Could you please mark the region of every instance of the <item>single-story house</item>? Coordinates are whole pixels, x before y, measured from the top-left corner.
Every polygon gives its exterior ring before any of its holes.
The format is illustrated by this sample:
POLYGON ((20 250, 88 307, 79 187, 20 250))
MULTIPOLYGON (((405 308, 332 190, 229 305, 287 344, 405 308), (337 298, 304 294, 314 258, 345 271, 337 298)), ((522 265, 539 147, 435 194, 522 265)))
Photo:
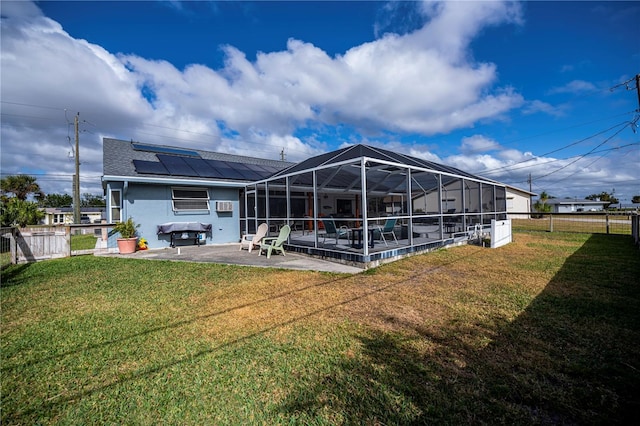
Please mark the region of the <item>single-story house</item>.
POLYGON ((533 197, 537 196, 537 194, 523 189, 508 185, 505 185, 507 194, 507 207, 508 217, 511 219, 525 219, 530 217, 529 213, 532 211, 532 203, 531 201, 533 197))
POLYGON ((565 213, 588 212, 604 211, 609 202, 598 201, 583 199, 558 199, 554 198, 546 201, 546 204, 552 207, 551 213, 565 213))
MULTIPOLYGON (((41 224, 46 225, 66 225, 74 223, 74 211, 73 207, 58 207, 54 208, 45 208, 41 209, 45 214, 44 218, 42 219, 41 224)), ((99 223, 105 216, 105 207, 81 207, 81 223, 99 223)))
MULTIPOLYGON (((139 225, 138 235, 146 239, 150 249, 170 246, 174 236, 170 232, 158 234, 158 226, 173 223, 203 224, 212 226, 202 232, 185 230, 176 236, 193 242, 196 238, 207 244, 220 244, 240 241, 240 194, 247 184, 267 177, 292 164, 288 162, 271 160, 191 149, 186 149, 105 138, 103 142, 103 174, 102 179, 107 202, 106 218, 108 223, 115 223, 130 217, 139 225)), ((115 241, 109 241, 109 247, 115 247, 115 241)))
POLYGON ((507 187, 503 184, 470 174, 458 169, 390 151, 363 145, 356 145, 313 157, 296 164, 280 161, 110 139, 104 139, 104 185, 107 201, 107 221, 112 223, 131 217, 140 224, 139 235, 147 239, 150 248, 160 248, 179 243, 182 236, 189 243, 200 242, 215 244, 239 242, 243 233, 254 233, 260 223, 267 223, 271 235, 276 235, 286 223, 291 229, 286 248, 312 255, 371 265, 401 256, 438 247, 467 237, 470 230, 507 217, 507 187))

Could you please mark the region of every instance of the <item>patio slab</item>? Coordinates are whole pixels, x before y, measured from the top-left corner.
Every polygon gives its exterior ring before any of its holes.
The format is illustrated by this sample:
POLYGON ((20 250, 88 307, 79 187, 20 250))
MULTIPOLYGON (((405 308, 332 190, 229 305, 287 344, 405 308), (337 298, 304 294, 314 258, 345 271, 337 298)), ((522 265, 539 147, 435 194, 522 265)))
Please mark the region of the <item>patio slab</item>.
POLYGON ((107 254, 107 256, 114 256, 128 258, 208 263, 215 263, 246 266, 290 269, 352 274, 362 273, 364 269, 335 262, 328 261, 289 251, 285 255, 273 254, 269 260, 265 254, 259 256, 257 249, 250 253, 246 250, 239 251, 239 244, 221 244, 223 245, 182 246, 178 247, 139 251, 132 254, 122 255, 118 253, 107 254))

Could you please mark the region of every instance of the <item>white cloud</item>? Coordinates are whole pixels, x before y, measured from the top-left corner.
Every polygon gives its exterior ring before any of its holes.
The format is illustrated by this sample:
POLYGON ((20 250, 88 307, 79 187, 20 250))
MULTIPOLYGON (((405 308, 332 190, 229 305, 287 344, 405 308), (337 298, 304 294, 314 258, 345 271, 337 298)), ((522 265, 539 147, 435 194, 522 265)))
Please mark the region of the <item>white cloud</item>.
POLYGON ((460 147, 460 151, 465 154, 472 154, 481 152, 497 150, 501 147, 497 142, 489 138, 487 138, 481 135, 475 135, 470 137, 466 137, 462 139, 462 143, 460 147))
POLYGON ((542 113, 557 117, 565 116, 566 106, 554 106, 548 103, 541 101, 537 100, 533 100, 526 103, 523 108, 522 112, 526 115, 529 115, 538 113, 542 113))
POLYGON ((581 94, 596 91, 597 87, 593 83, 582 80, 574 80, 562 86, 556 87, 549 90, 549 94, 562 94, 566 93, 575 94, 581 94))

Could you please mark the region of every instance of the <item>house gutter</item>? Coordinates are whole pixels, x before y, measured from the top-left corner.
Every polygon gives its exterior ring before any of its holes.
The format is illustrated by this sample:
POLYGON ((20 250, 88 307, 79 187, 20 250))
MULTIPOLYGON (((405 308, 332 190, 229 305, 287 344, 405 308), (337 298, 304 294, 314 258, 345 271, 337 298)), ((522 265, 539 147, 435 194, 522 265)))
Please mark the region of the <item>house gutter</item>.
POLYGON ((130 183, 139 183, 171 185, 183 185, 192 186, 196 185, 224 187, 231 188, 244 188, 249 184, 254 183, 251 181, 238 181, 232 182, 215 180, 193 179, 167 179, 142 177, 128 176, 106 175, 102 175, 102 181, 120 181, 124 183, 125 187, 124 191, 126 192, 126 187, 130 183))

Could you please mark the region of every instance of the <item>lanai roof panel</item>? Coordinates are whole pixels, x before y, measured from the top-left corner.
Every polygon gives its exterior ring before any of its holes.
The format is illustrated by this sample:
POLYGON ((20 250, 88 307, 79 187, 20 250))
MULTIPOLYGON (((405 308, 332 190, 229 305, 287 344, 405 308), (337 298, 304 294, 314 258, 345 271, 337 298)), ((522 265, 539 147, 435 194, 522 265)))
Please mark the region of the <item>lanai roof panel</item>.
POLYGON ((351 160, 356 160, 362 157, 388 162, 396 163, 401 166, 408 166, 431 170, 438 172, 446 173, 479 180, 488 180, 453 167, 394 152, 380 148, 376 148, 365 145, 359 144, 316 156, 303 161, 277 173, 274 176, 288 175, 319 168, 351 160))

